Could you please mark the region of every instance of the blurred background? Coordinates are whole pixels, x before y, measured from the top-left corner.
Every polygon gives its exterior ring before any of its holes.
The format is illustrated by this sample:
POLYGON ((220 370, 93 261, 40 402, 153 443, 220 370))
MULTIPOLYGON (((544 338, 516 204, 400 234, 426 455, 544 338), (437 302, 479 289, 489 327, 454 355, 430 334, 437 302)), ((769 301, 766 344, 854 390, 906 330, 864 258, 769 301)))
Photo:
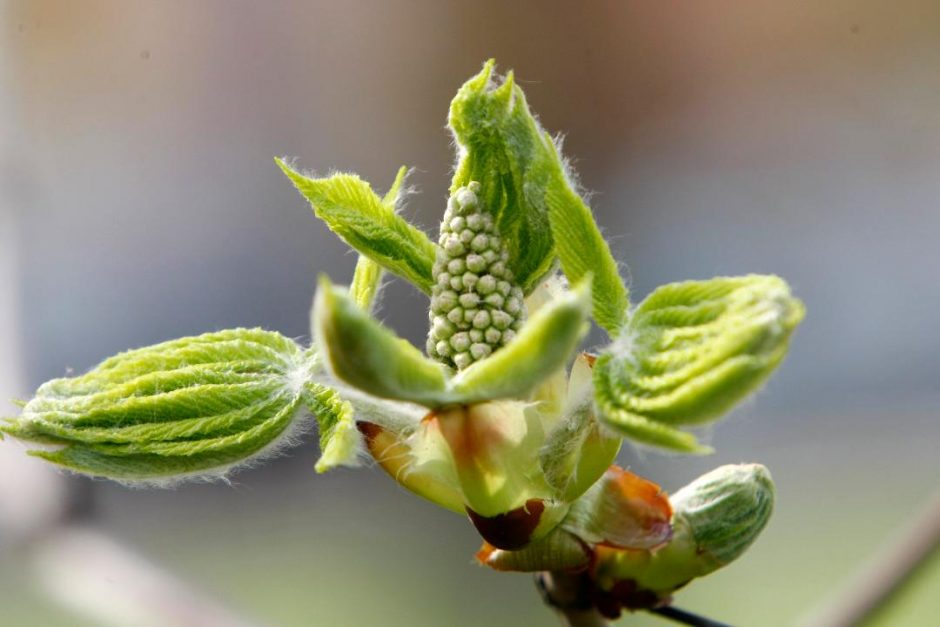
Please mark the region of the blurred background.
MULTIPOLYGON (((940 3, 931 0, 611 2, 384 1, 306 2, 160 2, 0 0, 0 399, 25 398, 45 379, 83 371, 117 351, 185 335, 237 326, 263 326, 306 341, 309 304, 317 272, 348 282, 356 258, 320 224, 271 159, 284 154, 313 171, 354 170, 383 192, 402 163, 415 168, 406 216, 435 233, 454 161, 445 116, 455 89, 491 56, 516 75, 547 130, 566 133, 565 147, 591 196, 591 206, 630 278, 635 301, 664 282, 750 272, 780 274, 807 304, 808 314, 782 367, 764 391, 708 435, 718 454, 707 458, 676 458, 626 447, 619 461, 672 491, 721 462, 760 461, 770 466, 778 485, 778 511, 758 544, 740 562, 678 594, 677 604, 737 625, 795 625, 891 540, 936 489, 940 472, 940 247, 940 3)), ((376 469, 314 474, 315 437, 308 444, 224 484, 188 485, 164 492, 58 476, 25 457, 20 443, 0 444, 0 568, 0 608, 8 625, 94 625, 101 621, 75 591, 88 588, 119 607, 132 603, 113 574, 77 575, 14 543, 56 517, 83 517, 93 503, 95 525, 251 623, 266 625, 554 625, 526 576, 495 575, 471 562, 479 539, 465 520, 413 498, 376 469)), ((882 624, 935 625, 940 607, 940 564, 929 567, 881 619, 882 624)), ((423 346, 425 301, 397 282, 384 295, 382 319, 423 346)), ((629 616, 622 625, 664 625, 652 616, 629 616)), ((17 412, 4 399, 0 415, 17 412)))

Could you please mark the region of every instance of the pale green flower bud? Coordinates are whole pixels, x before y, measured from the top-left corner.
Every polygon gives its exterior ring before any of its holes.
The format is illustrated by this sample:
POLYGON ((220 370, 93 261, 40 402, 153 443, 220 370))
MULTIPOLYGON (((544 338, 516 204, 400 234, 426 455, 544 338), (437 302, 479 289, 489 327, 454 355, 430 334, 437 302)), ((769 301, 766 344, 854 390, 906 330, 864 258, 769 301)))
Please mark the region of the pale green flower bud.
POLYGON ((486 357, 512 339, 514 335, 502 331, 520 328, 526 314, 522 289, 513 283, 513 276, 507 265, 509 254, 502 239, 496 234, 494 220, 483 210, 478 195, 481 184, 472 182, 453 193, 441 225, 438 256, 432 268, 433 282, 431 301, 431 327, 427 344, 428 354, 449 366, 461 370, 486 357), (444 340, 449 340, 452 351, 437 349, 444 340), (465 342, 461 333, 470 333, 465 342))

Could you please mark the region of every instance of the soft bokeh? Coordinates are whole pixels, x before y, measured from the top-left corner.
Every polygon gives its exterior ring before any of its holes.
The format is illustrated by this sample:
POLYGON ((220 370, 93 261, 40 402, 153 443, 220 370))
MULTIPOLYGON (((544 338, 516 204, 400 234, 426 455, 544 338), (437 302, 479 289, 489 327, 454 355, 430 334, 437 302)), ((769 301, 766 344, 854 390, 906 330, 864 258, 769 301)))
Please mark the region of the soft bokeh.
MULTIPOLYGON (((831 596, 927 499, 940 478, 940 245, 940 4, 931 0, 641 2, 352 1, 334 2, 157 2, 6 0, 0 10, 0 398, 25 397, 44 379, 84 370, 118 350, 230 326, 263 326, 303 339, 317 272, 348 282, 355 257, 320 224, 271 159, 286 154, 313 171, 354 170, 384 191, 402 163, 415 168, 406 216, 432 230, 443 208, 453 157, 445 123, 447 105, 458 85, 491 56, 516 75, 548 130, 561 132, 601 225, 630 276, 635 300, 663 282, 749 272, 780 273, 807 304, 808 315, 781 370, 764 391, 711 433, 715 457, 686 459, 626 448, 620 462, 672 489, 724 462, 760 461, 770 466, 779 487, 777 515, 754 549, 742 561, 679 594, 678 604, 737 625, 789 625, 831 596)), ((171 491, 133 491, 108 483, 69 478, 70 490, 93 500, 97 524, 258 623, 269 625, 489 625, 550 624, 528 577, 488 573, 470 561, 479 540, 466 521, 411 497, 376 469, 314 475, 315 444, 235 477, 233 485, 187 485, 171 491)), ((42 593, 23 554, 7 545, 0 559, 0 600, 5 624, 80 625, 42 593)), ((885 624, 936 625, 940 566, 933 566, 883 620, 885 624)), ((383 320, 417 343, 425 334, 425 298, 396 282, 383 299, 383 320)), ((3 456, 22 456, 22 445, 3 443, 3 456)), ((650 617, 635 617, 623 624, 663 624, 650 617)))

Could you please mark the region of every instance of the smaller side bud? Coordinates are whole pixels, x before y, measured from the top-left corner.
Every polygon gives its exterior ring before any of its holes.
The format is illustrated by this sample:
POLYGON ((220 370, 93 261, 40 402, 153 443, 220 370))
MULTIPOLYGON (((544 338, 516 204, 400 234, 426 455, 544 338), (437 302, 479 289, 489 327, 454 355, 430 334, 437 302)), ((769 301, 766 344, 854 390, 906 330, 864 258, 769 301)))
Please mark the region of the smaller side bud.
POLYGON ((744 553, 756 539, 767 523, 772 513, 775 495, 775 488, 769 472, 765 466, 759 464, 724 465, 700 477, 676 493, 671 499, 675 511, 687 520, 699 550, 714 556, 723 565, 728 564, 744 553))
POLYGON ((673 537, 667 544, 653 551, 622 550, 606 546, 596 546, 592 575, 598 591, 598 606, 609 610, 606 615, 614 617, 620 612, 617 608, 643 609, 667 603, 672 593, 695 578, 705 576, 725 566, 745 552, 766 525, 772 511, 775 491, 769 472, 760 464, 726 465, 704 475, 677 492, 671 500, 674 512, 672 521, 673 537))

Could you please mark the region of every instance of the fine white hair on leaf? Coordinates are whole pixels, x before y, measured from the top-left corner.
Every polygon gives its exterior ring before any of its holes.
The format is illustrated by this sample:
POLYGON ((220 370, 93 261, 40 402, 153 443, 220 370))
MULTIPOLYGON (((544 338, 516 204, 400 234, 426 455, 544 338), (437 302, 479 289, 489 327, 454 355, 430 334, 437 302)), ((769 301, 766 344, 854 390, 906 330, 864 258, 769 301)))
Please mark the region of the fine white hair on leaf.
MULTIPOLYGON (((148 488, 171 489, 186 483, 204 483, 221 482, 231 485, 231 476, 243 470, 253 468, 269 460, 282 456, 288 449, 298 445, 302 440, 302 436, 311 430, 314 420, 306 419, 313 416, 299 403, 292 416, 289 424, 280 435, 254 454, 243 460, 213 468, 161 478, 156 477, 137 479, 111 479, 128 488, 148 488)), ((79 474, 71 471, 64 469, 71 474, 79 474)))

